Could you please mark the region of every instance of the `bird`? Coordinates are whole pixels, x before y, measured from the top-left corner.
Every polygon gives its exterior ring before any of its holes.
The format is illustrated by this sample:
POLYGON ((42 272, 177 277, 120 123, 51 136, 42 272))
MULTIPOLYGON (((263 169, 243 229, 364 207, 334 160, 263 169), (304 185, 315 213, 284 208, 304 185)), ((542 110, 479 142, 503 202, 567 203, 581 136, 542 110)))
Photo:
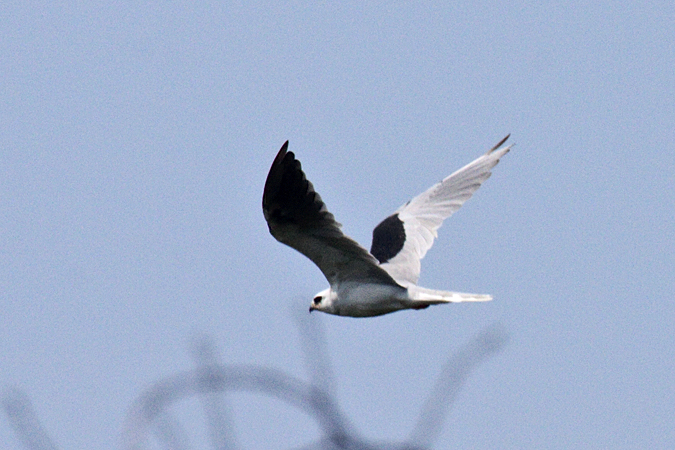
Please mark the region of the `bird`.
POLYGON ((461 302, 479 302, 493 300, 490 295, 475 294, 429 289, 417 285, 421 268, 421 260, 430 248, 443 221, 457 211, 491 175, 491 170, 513 146, 502 147, 510 133, 486 153, 453 173, 404 204, 374 228, 371 249, 367 250, 342 232, 341 227, 303 172, 301 164, 292 151, 288 151, 288 140, 284 143, 273 161, 265 183, 262 201, 262 209, 271 235, 278 241, 296 250, 311 260, 322 271, 330 286, 315 295, 310 303, 309 313, 315 310, 334 315, 360 318, 378 316, 406 309, 422 310, 432 305, 461 302))

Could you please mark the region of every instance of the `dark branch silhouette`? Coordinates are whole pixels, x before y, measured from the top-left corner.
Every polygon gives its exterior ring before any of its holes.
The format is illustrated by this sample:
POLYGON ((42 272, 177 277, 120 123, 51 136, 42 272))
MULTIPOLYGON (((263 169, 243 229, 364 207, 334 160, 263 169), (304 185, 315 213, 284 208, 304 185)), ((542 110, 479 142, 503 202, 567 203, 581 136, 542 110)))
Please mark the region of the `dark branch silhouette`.
POLYGON ((462 348, 446 362, 440 375, 420 414, 418 421, 410 436, 410 442, 419 447, 426 448, 430 447, 442 430, 442 426, 451 406, 454 402, 460 389, 468 377, 471 371, 490 356, 502 350, 508 340, 508 335, 502 327, 497 325, 485 329, 462 348))
POLYGON ((202 367, 196 371, 181 374, 156 384, 137 401, 129 417, 125 436, 127 449, 140 450, 148 427, 158 413, 164 410, 173 402, 194 395, 201 395, 230 391, 252 391, 275 397, 304 411, 317 421, 324 435, 322 439, 301 449, 380 450, 418 450, 430 448, 439 435, 446 416, 461 387, 473 369, 490 356, 503 349, 507 341, 507 334, 501 327, 493 326, 483 331, 448 360, 423 408, 417 423, 406 443, 381 443, 369 442, 359 435, 340 410, 334 397, 329 390, 332 385, 332 373, 326 355, 324 334, 316 322, 298 316, 297 320, 308 366, 311 373, 311 382, 305 382, 275 369, 255 366, 214 365, 202 367))
MULTIPOLYGON (((236 441, 234 427, 229 417, 229 410, 225 401, 221 393, 213 393, 200 396, 200 400, 205 414, 206 422, 211 445, 214 450, 234 450, 238 448, 236 441)), ((203 371, 220 365, 219 355, 215 344, 208 336, 204 336, 194 342, 192 348, 192 355, 194 359, 198 370, 203 371)))
POLYGON ((330 362, 327 357, 328 353, 327 341, 322 320, 313 320, 310 315, 306 314, 302 300, 295 301, 290 312, 299 330, 300 342, 305 358, 306 369, 310 375, 310 381, 313 386, 334 397, 334 391, 335 381, 330 362))
POLYGON ((340 441, 340 435, 346 434, 343 420, 340 413, 330 397, 323 395, 317 395, 317 390, 310 385, 304 382, 275 369, 255 366, 216 366, 176 375, 156 384, 135 402, 129 415, 125 432, 126 447, 130 449, 141 449, 148 427, 159 413, 178 400, 195 395, 202 395, 206 393, 233 391, 245 391, 258 392, 272 396, 297 407, 315 418, 326 433, 340 441))
POLYGON ((18 438, 28 450, 55 450, 58 448, 54 442, 47 434, 38 420, 34 412, 28 396, 17 389, 9 389, 3 395, 2 402, 2 406, 18 438))
MULTIPOLYGON (((312 381, 306 382, 275 369, 252 365, 224 365, 220 363, 214 343, 204 338, 193 347, 193 355, 198 368, 168 378, 155 384, 138 398, 131 407, 123 432, 124 447, 129 450, 142 450, 149 433, 167 448, 179 450, 189 449, 187 433, 169 413, 169 406, 182 399, 197 396, 202 401, 212 447, 216 450, 233 450, 237 448, 232 422, 229 418, 223 394, 230 391, 248 391, 274 397, 303 411, 316 420, 322 432, 322 438, 298 450, 429 450, 440 434, 447 414, 461 387, 469 375, 480 363, 503 349, 507 341, 507 334, 500 326, 494 326, 486 329, 464 346, 447 361, 421 412, 417 423, 406 443, 371 442, 362 437, 349 422, 339 407, 332 389, 335 383, 328 359, 325 335, 319 322, 305 316, 296 317, 306 361, 312 381)), ((18 437, 28 450, 56 450, 56 446, 40 425, 26 396, 17 390, 10 390, 3 396, 2 405, 18 437)))

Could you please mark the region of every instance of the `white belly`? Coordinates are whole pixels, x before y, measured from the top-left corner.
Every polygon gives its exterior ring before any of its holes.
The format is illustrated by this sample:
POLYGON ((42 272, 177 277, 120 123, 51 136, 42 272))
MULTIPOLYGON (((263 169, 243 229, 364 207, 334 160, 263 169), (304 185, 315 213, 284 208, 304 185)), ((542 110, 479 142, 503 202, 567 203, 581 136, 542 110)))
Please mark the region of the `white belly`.
POLYGON ((342 283, 337 288, 337 299, 333 306, 335 307, 335 313, 339 315, 357 317, 367 317, 380 315, 407 308, 409 300, 407 289, 395 286, 378 284, 342 283))

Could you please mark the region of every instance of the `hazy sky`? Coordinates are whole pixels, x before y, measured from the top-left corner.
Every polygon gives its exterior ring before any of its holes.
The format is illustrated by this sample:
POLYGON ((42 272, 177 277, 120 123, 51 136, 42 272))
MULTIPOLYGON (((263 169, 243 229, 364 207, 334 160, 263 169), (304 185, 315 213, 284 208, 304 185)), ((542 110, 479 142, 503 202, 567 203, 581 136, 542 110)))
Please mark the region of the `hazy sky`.
MULTIPOLYGON (((510 132, 515 145, 475 196, 440 229, 438 240, 423 261, 420 285, 494 295, 494 302, 440 306, 364 320, 311 314, 325 326, 338 401, 357 429, 370 440, 405 440, 446 359, 490 324, 501 323, 511 338, 505 350, 477 368, 459 394, 435 448, 519 449, 620 448, 675 448, 675 238, 675 5, 671 2, 472 2, 468 3, 332 2, 150 2, 3 2, 0 10, 0 391, 16 387, 28 394, 46 430, 62 449, 120 449, 120 433, 132 402, 154 382, 193 367, 190 347, 197 336, 209 335, 219 349, 222 363, 268 366, 307 380, 293 309, 306 309, 313 294, 327 286, 322 274, 308 259, 270 237, 261 210, 262 189, 270 164, 285 139, 345 232, 369 248, 372 228, 405 201, 478 156, 510 132)), ((314 419, 284 403, 244 392, 226 397, 241 449, 297 449, 321 437, 314 419)), ((171 409, 184 422, 196 449, 207 447, 198 403, 190 399, 171 409)), ((0 441, 10 450, 23 448, 3 414, 0 419, 0 441)))

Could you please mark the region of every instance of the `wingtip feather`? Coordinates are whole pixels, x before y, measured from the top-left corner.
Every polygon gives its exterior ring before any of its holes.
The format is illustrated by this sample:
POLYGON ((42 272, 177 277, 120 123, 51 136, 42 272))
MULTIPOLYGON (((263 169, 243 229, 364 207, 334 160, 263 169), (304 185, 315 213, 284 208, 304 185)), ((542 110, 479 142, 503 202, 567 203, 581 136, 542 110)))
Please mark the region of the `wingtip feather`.
POLYGON ((510 136, 510 133, 497 144, 489 150, 486 154, 490 154, 494 151, 499 148, 507 141, 510 136))

